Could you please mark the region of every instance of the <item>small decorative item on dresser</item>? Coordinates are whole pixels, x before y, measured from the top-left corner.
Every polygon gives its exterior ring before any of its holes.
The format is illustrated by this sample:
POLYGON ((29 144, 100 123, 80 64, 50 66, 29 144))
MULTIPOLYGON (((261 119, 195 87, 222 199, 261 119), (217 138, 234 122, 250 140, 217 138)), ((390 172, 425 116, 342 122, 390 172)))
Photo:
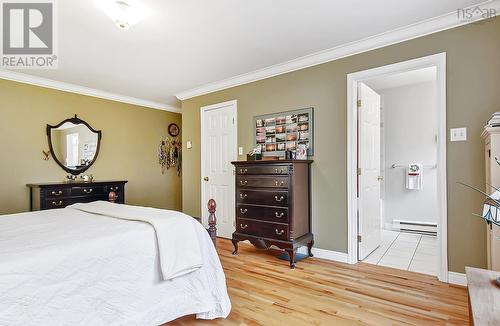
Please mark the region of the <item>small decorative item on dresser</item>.
POLYGON ((93 180, 93 175, 89 174, 91 175, 84 175, 80 176, 80 179, 84 182, 92 182, 93 180))
POLYGON ((259 248, 269 248, 272 244, 283 249, 289 254, 291 268, 295 267, 296 249, 307 244, 309 256, 312 256, 313 236, 311 232, 311 221, 310 208, 311 204, 310 191, 310 165, 313 161, 301 160, 265 160, 261 161, 240 161, 232 162, 236 169, 236 230, 231 237, 235 249, 233 254, 238 254, 238 242, 248 240, 255 246, 259 248))
POLYGON ((307 146, 303 144, 300 144, 297 146, 296 155, 295 159, 300 160, 307 160, 307 146))
POLYGON ((66 182, 73 182, 77 180, 77 176, 75 175, 69 174, 67 175, 66 176, 66 182))
POLYGON ((247 161, 253 161, 260 160, 262 159, 261 148, 260 146, 259 146, 255 148, 247 154, 247 161))

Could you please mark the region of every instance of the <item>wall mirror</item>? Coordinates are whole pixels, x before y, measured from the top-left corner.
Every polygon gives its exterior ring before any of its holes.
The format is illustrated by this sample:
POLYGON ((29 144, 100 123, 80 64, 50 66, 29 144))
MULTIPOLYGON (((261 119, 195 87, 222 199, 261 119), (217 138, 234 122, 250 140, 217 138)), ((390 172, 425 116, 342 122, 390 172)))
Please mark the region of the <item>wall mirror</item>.
POLYGON ((47 124, 47 133, 50 152, 56 163, 66 171, 74 175, 80 174, 87 170, 96 160, 99 152, 101 137, 101 131, 94 130, 88 123, 80 119, 75 114, 74 118, 67 119, 54 126, 47 124))

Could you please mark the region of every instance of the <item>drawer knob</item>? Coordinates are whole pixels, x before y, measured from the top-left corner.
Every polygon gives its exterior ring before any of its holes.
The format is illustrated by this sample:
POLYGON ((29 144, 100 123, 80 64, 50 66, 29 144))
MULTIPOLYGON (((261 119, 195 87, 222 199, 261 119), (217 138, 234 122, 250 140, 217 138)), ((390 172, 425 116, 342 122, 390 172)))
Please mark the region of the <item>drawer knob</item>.
POLYGON ((243 229, 245 229, 249 226, 247 224, 243 225, 244 224, 240 224, 240 228, 243 229))
POLYGON ((280 230, 280 231, 277 229, 275 229, 276 236, 277 235, 283 235, 285 231, 284 230, 280 230))
POLYGON ((61 206, 63 203, 63 201, 57 201, 59 202, 53 201, 52 204, 54 206, 61 206))
POLYGON ((239 197, 240 195, 240 199, 244 199, 249 195, 241 193, 240 193, 239 197))
POLYGON ((243 185, 247 185, 248 181, 246 180, 242 181, 241 179, 240 181, 240 185, 245 186, 243 185))
POLYGON ((283 186, 284 185, 284 181, 281 181, 275 180, 275 185, 278 186, 283 186))
POLYGON ((93 189, 83 189, 84 193, 89 194, 93 192, 93 189))
POLYGON ((51 194, 57 196, 58 196, 62 195, 62 191, 60 189, 59 191, 55 192, 57 191, 52 191, 51 194))
POLYGON ((284 214, 282 211, 281 213, 275 212, 276 219, 277 218, 281 218, 285 215, 284 214))
POLYGON ((238 170, 240 171, 240 174, 244 174, 248 172, 249 171, 245 168, 246 169, 242 169, 238 170))
POLYGON ((118 189, 118 187, 110 187, 110 190, 114 192, 116 192, 118 189))
POLYGON ((280 202, 284 200, 284 196, 282 196, 278 197, 277 195, 274 197, 277 202, 280 202))
POLYGON ((246 214, 248 210, 246 209, 244 209, 240 208, 240 213, 242 214, 246 214))
POLYGON ((275 173, 284 173, 285 170, 282 168, 280 169, 276 168, 274 169, 275 173))

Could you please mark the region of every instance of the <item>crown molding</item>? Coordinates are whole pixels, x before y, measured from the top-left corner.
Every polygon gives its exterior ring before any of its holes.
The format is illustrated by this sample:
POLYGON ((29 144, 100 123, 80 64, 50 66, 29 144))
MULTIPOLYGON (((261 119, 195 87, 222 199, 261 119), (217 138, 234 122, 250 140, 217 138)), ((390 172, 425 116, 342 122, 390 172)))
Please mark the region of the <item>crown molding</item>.
POLYGON ((119 102, 160 110, 172 112, 176 113, 180 113, 182 109, 161 103, 127 96, 108 92, 100 90, 77 85, 53 80, 17 72, 0 69, 0 79, 3 79, 28 84, 48 88, 94 97, 119 102))
MULTIPOLYGON (((400 28, 386 32, 357 41, 348 43, 285 62, 216 82, 211 83, 175 94, 180 101, 233 87, 253 82, 294 71, 336 60, 402 42, 449 29, 464 25, 484 19, 477 11, 473 12, 471 19, 464 21, 457 18, 457 10, 449 13, 400 28)), ((467 8, 485 7, 493 9, 500 14, 500 0, 490 0, 467 8)))

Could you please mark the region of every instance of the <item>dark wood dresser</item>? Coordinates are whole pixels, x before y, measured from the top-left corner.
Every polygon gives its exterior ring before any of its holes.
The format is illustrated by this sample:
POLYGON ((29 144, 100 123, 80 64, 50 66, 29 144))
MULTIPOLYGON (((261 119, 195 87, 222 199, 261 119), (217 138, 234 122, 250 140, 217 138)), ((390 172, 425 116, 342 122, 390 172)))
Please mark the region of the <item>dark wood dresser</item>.
POLYGON ((311 227, 310 169, 311 160, 275 160, 273 161, 237 161, 232 163, 236 168, 236 231, 232 236, 232 241, 235 248, 234 254, 238 254, 238 241, 249 240, 255 247, 268 249, 272 244, 287 251, 290 258, 290 267, 295 268, 296 249, 307 244, 309 256, 312 256, 311 250, 314 243, 311 227))
POLYGON ((82 203, 103 200, 108 201, 110 192, 114 192, 117 196, 115 202, 124 204, 125 200, 125 185, 128 181, 96 181, 92 182, 73 182, 51 183, 27 184, 30 189, 30 211, 62 208, 75 203, 82 203))

